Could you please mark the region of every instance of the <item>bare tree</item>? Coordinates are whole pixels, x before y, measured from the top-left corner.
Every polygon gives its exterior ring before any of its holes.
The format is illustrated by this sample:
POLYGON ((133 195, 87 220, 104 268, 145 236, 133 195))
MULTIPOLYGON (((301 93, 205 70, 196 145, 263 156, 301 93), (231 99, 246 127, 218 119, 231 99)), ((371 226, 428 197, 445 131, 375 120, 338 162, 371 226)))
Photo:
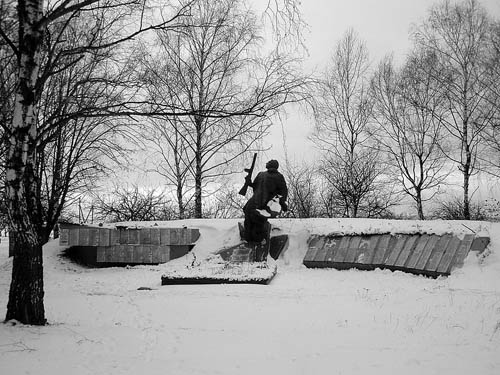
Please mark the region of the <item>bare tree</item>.
POLYGON ((246 202, 245 198, 238 194, 237 189, 234 188, 229 179, 222 179, 215 192, 209 195, 206 200, 206 205, 205 216, 212 218, 241 218, 243 214, 243 207, 246 202))
POLYGON ((144 68, 143 80, 146 84, 153 111, 161 112, 163 108, 175 108, 182 113, 192 113, 189 117, 168 116, 175 117, 176 130, 175 134, 183 138, 189 154, 185 165, 189 167, 194 183, 195 217, 202 217, 202 202, 204 186, 235 171, 229 166, 248 150, 258 147, 257 143, 268 131, 272 116, 278 113, 286 103, 299 101, 303 98, 305 81, 296 71, 296 61, 275 51, 261 58, 258 50, 262 45, 255 15, 244 8, 241 0, 225 0, 217 2, 201 0, 192 9, 192 15, 182 31, 174 35, 158 31, 157 36, 157 48, 154 54, 146 56, 142 61, 144 68))
MULTIPOLYGON (((108 108, 124 102, 124 91, 131 86, 126 60, 121 67, 109 62, 120 57, 120 51, 115 48, 105 48, 85 53, 68 53, 83 40, 91 38, 98 44, 103 45, 111 38, 102 30, 105 14, 96 12, 92 15, 83 13, 69 25, 65 22, 54 21, 48 28, 42 51, 42 61, 43 73, 39 79, 39 109, 37 115, 37 125, 38 133, 36 166, 35 170, 39 211, 43 219, 41 231, 42 242, 47 241, 51 231, 57 222, 62 210, 70 197, 75 198, 81 192, 92 188, 98 178, 111 172, 111 166, 119 164, 119 160, 126 160, 126 153, 121 141, 129 136, 128 120, 107 116, 104 112, 108 108), (97 14, 99 16, 94 28, 89 28, 97 14)), ((114 23, 111 18, 107 25, 114 23)))
MULTIPOLYGON (((5 130, 12 121, 12 116, 14 104, 15 76, 16 57, 5 40, 0 37, 0 177, 1 181, 5 181, 5 158, 7 145, 6 138, 7 134, 5 130)), ((0 29, 12 39, 15 39, 15 34, 17 27, 14 4, 10 1, 0 0, 0 29)), ((4 184, 2 182, 0 190, 0 230, 8 228, 7 203, 4 184)))
POLYGON ((333 157, 330 159, 325 158, 320 169, 323 176, 328 182, 328 186, 336 192, 336 199, 342 207, 342 216, 347 217, 354 217, 364 216, 373 211, 370 206, 370 202, 375 202, 379 205, 378 201, 369 198, 375 195, 381 195, 379 191, 382 186, 377 181, 382 175, 382 164, 376 165, 370 154, 357 154, 353 159, 340 159, 333 157))
POLYGON ((368 68, 369 68, 368 53, 365 44, 361 41, 353 30, 349 30, 337 45, 330 64, 327 69, 324 80, 320 82, 319 100, 315 109, 316 125, 315 133, 312 138, 316 145, 323 151, 324 161, 322 168, 324 175, 342 198, 344 206, 344 216, 357 217, 359 207, 362 201, 375 186, 376 179, 380 177, 381 168, 376 165, 378 161, 378 151, 371 142, 369 128, 372 117, 373 104, 369 91, 368 68))
POLYGON ((100 33, 87 33, 89 38, 81 38, 75 46, 61 54, 48 55, 53 58, 70 57, 68 63, 59 66, 59 71, 63 71, 77 61, 79 54, 92 51, 102 50, 126 41, 148 30, 167 25, 173 20, 169 19, 156 25, 141 22, 137 29, 127 32, 118 23, 135 10, 142 11, 146 8, 144 1, 94 0, 70 0, 48 4, 41 0, 18 1, 17 8, 18 33, 15 39, 8 35, 2 23, 0 30, 0 37, 8 45, 15 56, 17 74, 15 97, 11 124, 6 124, 8 150, 6 156, 6 191, 10 226, 16 233, 12 278, 7 309, 6 320, 15 319, 28 324, 45 324, 42 252, 42 240, 43 217, 37 197, 39 187, 36 174, 39 140, 45 134, 50 133, 51 128, 38 129, 38 115, 40 107, 40 95, 45 79, 50 76, 41 64, 43 57, 43 47, 45 39, 51 36, 49 26, 61 20, 68 26, 83 12, 93 13, 109 10, 108 14, 118 21, 108 24, 98 17, 94 21, 106 27, 100 30, 114 36, 104 44, 100 44, 101 40, 94 37, 100 33))
MULTIPOLYGON (((318 179, 318 209, 320 214, 317 216, 331 218, 344 216, 345 212, 344 202, 340 196, 338 192, 334 186, 332 186, 326 177, 322 175, 322 170, 320 169, 318 179)), ((330 174, 327 172, 327 176, 330 174)))
MULTIPOLYGON (((462 220, 463 218, 464 207, 463 206, 463 201, 460 196, 452 196, 447 197, 447 199, 442 201, 438 201, 436 206, 433 212, 433 217, 437 219, 448 220, 462 220)), ((487 217, 487 209, 486 205, 478 202, 470 202, 471 220, 478 221, 491 220, 491 218, 487 217)))
MULTIPOLYGON (((16 75, 16 56, 12 51, 9 45, 4 39, 0 37, 0 176, 5 177, 5 165, 4 160, 6 153, 6 130, 12 121, 16 75)), ((14 40, 17 27, 14 4, 10 1, 0 0, 0 30, 10 38, 14 40)))
POLYGON ((448 110, 442 120, 445 127, 458 144, 459 153, 447 153, 448 157, 457 164, 463 178, 463 218, 470 219, 470 195, 469 191, 470 179, 479 169, 480 156, 483 150, 482 135, 498 113, 498 103, 490 102, 492 86, 498 83, 487 78, 491 77, 491 42, 492 20, 476 0, 466 0, 460 3, 455 3, 445 0, 432 8, 426 21, 419 26, 414 35, 417 46, 435 53, 438 63, 430 72, 435 80, 441 81, 447 101, 448 110))
POLYGON ((318 205, 318 185, 317 170, 311 165, 305 163, 301 165, 293 164, 287 162, 284 169, 284 173, 287 177, 288 196, 287 200, 288 204, 288 212, 285 214, 290 217, 305 218, 317 217, 319 214, 318 205))
MULTIPOLYGON (((497 19, 492 28, 491 39, 491 54, 489 74, 488 79, 490 82, 488 86, 490 90, 490 95, 486 98, 490 103, 493 106, 500 108, 500 84, 497 83, 500 82, 500 20, 497 19)), ((488 167, 486 171, 491 174, 496 176, 500 176, 500 111, 497 111, 483 134, 483 139, 488 146, 489 152, 480 160, 488 167)))
POLYGON ((96 215, 104 221, 118 222, 129 221, 148 221, 171 220, 175 217, 175 212, 172 204, 167 198, 164 192, 159 192, 155 189, 150 189, 143 191, 136 185, 129 187, 115 187, 111 194, 103 195, 97 195, 93 203, 96 215))
POLYGON ((449 173, 444 167, 445 159, 441 147, 443 135, 442 122, 444 107, 444 97, 442 93, 440 83, 427 73, 437 63, 433 53, 420 52, 409 57, 405 65, 400 71, 396 71, 391 57, 387 57, 380 63, 379 67, 372 80, 372 88, 375 100, 376 117, 380 127, 375 135, 389 157, 389 163, 395 170, 396 181, 402 186, 403 191, 413 199, 415 203, 419 219, 424 219, 423 202, 433 197, 449 173), (430 191, 428 196, 423 195, 430 191))
POLYGON ((152 145, 151 156, 155 161, 155 172, 161 176, 167 184, 174 187, 177 204, 178 218, 184 220, 186 213, 186 209, 193 199, 193 181, 191 173, 193 161, 187 143, 187 135, 180 135, 186 130, 180 123, 181 120, 175 117, 159 118, 152 117, 148 119, 149 126, 144 129, 143 136, 149 145, 152 145))
POLYGON ((316 107, 316 135, 312 138, 321 150, 338 150, 337 153, 352 155, 368 141, 367 127, 371 119, 372 109, 373 104, 370 99, 368 75, 369 61, 366 46, 352 29, 346 32, 341 40, 337 45, 320 85, 318 94, 322 99, 316 107))

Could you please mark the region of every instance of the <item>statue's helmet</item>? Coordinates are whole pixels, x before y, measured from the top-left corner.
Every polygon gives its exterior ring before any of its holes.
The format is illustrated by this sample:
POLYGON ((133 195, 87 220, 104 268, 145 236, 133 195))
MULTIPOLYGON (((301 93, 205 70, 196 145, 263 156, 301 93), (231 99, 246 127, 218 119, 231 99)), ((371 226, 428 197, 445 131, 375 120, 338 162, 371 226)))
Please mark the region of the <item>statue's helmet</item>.
POLYGON ((269 169, 278 169, 279 167, 279 162, 277 160, 271 159, 273 160, 269 160, 266 164, 266 168, 269 169))

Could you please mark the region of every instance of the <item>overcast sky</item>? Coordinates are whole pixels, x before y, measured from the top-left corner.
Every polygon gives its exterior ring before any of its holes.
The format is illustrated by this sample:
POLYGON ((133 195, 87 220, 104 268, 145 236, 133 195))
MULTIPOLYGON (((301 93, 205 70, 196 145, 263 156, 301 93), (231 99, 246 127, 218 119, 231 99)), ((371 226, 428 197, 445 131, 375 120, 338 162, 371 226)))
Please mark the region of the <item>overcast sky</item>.
MULTIPOLYGON (((309 53, 306 68, 321 71, 331 55, 336 43, 349 28, 353 28, 366 43, 369 51, 372 64, 376 65, 381 58, 389 53, 393 53, 397 62, 403 61, 411 45, 409 37, 409 33, 413 24, 418 24, 426 17, 429 7, 438 2, 434 0, 302 0, 302 7, 303 16, 310 29, 305 33, 306 43, 309 53)), ((274 125, 269 140, 273 145, 272 149, 263 155, 263 159, 274 157, 283 160, 285 154, 283 146, 285 142, 288 150, 288 155, 291 160, 296 159, 299 163, 302 159, 311 160, 314 153, 308 144, 307 137, 312 128, 312 119, 303 114, 301 110, 291 110, 288 118, 284 120, 283 129, 279 123, 274 125), (282 129, 285 133, 284 141, 282 129)), ((483 0, 479 2, 496 18, 500 19, 500 0, 483 0)))

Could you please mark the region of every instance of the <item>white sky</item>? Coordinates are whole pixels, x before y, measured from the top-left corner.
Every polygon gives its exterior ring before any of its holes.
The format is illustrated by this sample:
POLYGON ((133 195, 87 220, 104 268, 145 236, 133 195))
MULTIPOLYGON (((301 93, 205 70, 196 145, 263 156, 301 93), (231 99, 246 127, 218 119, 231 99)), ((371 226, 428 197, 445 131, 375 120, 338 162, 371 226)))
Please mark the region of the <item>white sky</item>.
MULTIPOLYGON (((411 46, 409 35, 412 24, 417 24, 426 18, 429 7, 439 1, 433 0, 303 0, 302 5, 302 12, 305 20, 309 25, 309 30, 305 33, 307 47, 309 51, 306 69, 321 71, 328 60, 337 42, 349 28, 353 28, 367 45, 373 67, 386 54, 393 53, 396 61, 403 61, 411 46)), ((313 126, 313 120, 306 115, 303 110, 296 108, 290 108, 288 118, 284 119, 283 127, 277 122, 273 127, 268 141, 274 146, 263 157, 262 162, 270 158, 276 158, 283 161, 285 155, 284 144, 286 144, 288 157, 293 161, 312 160, 314 156, 314 151, 307 138, 313 126), (283 129, 287 135, 283 139, 283 129)), ((496 18, 500 20, 500 0, 483 0, 479 2, 496 18)))

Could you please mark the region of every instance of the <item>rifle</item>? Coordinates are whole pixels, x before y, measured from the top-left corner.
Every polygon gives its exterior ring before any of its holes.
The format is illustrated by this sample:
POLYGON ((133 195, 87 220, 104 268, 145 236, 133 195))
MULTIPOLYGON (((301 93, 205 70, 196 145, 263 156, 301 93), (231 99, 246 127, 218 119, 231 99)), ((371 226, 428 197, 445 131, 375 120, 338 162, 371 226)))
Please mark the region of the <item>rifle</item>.
POLYGON ((244 171, 247 172, 247 176, 245 180, 245 183, 239 192, 240 195, 245 196, 249 185, 248 180, 252 180, 251 179, 255 164, 256 161, 257 153, 254 153, 253 160, 250 168, 245 168, 244 171))

